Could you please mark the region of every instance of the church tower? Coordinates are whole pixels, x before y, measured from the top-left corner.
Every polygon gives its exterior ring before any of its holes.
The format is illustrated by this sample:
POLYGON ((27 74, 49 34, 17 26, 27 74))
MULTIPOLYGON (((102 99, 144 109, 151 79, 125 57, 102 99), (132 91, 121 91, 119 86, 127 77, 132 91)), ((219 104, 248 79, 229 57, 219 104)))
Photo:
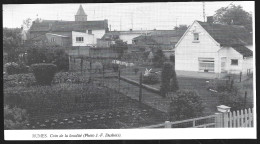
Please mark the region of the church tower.
POLYGON ((82 9, 82 5, 81 4, 75 16, 75 21, 87 21, 87 15, 85 13, 83 7, 82 9))

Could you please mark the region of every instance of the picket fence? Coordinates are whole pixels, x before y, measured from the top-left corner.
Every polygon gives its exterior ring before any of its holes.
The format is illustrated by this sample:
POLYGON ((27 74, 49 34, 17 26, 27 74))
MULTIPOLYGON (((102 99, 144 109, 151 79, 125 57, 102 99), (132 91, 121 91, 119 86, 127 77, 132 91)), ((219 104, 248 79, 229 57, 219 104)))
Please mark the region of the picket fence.
POLYGON ((243 110, 230 112, 224 113, 216 113, 216 114, 203 117, 196 118, 178 121, 173 122, 167 121, 164 123, 143 127, 140 128, 215 128, 230 128, 249 127, 253 127, 253 109, 248 108, 243 110))

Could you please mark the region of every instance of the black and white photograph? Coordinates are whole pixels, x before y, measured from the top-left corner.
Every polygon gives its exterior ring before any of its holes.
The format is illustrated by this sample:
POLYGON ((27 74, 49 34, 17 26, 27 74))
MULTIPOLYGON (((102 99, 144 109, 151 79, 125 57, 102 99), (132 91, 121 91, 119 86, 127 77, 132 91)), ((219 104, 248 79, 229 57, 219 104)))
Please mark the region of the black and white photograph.
POLYGON ((202 2, 156 2, 130 3, 92 3, 2 4, 3 18, 3 89, 4 127, 6 140, 18 139, 41 140, 64 139, 147 139, 149 134, 150 138, 160 138, 165 139, 184 138, 180 135, 188 129, 192 138, 212 136, 214 138, 234 136, 248 138, 256 138, 256 131, 255 42, 255 1, 224 1, 202 2), (235 134, 229 131, 242 131, 235 134), (203 132, 207 134, 198 135, 203 132))

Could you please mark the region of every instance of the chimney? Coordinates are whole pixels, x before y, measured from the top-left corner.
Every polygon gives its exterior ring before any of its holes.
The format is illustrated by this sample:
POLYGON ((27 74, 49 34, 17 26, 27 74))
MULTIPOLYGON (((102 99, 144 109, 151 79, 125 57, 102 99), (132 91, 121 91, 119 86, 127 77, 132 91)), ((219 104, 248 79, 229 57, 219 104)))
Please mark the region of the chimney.
POLYGON ((132 29, 129 30, 132 31, 132 29))
POLYGON ((213 17, 214 16, 208 16, 207 19, 207 23, 213 24, 212 23, 214 22, 213 17))

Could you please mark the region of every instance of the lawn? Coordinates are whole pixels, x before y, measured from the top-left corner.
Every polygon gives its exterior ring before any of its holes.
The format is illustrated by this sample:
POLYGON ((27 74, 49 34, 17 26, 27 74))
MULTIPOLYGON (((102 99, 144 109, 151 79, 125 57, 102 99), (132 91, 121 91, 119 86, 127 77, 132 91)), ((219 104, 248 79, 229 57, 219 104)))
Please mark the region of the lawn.
POLYGON ((5 76, 4 87, 4 105, 17 106, 26 109, 29 114, 29 122, 26 127, 29 129, 93 129, 98 129, 131 128, 144 126, 161 123, 165 122, 165 113, 148 106, 141 104, 137 101, 130 98, 112 89, 95 84, 99 83, 98 79, 94 79, 94 83, 88 83, 88 78, 87 73, 57 73, 52 86, 37 86, 32 74, 22 74, 5 76), (61 81, 57 81, 57 79, 62 79, 61 81))

